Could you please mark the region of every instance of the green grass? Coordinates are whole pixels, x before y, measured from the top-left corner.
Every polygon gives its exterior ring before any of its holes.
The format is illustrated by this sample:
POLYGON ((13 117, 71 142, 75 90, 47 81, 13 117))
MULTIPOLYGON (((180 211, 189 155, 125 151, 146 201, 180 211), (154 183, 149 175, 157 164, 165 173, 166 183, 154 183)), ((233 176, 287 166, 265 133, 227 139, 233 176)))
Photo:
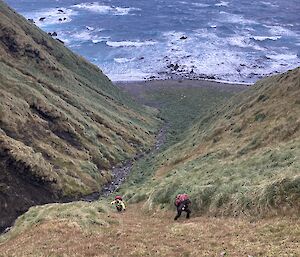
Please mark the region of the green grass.
POLYGON ((150 89, 144 88, 145 92, 143 94, 144 100, 148 102, 155 102, 159 107, 160 112, 159 116, 168 124, 167 137, 165 147, 167 147, 174 143, 178 142, 184 134, 195 122, 208 114, 213 109, 234 94, 229 90, 222 90, 219 88, 203 86, 204 87, 192 87, 188 88, 179 84, 176 86, 154 87, 150 89))
MULTIPOLYGON (((218 106, 222 104, 234 94, 235 94, 235 90, 220 90, 220 88, 203 86, 204 87, 183 87, 179 86, 159 87, 155 87, 148 89, 148 87, 144 87, 141 94, 143 99, 143 101, 153 103, 160 106, 160 112, 159 117, 164 120, 167 125, 166 141, 164 145, 157 154, 148 156, 134 164, 132 172, 125 185, 122 187, 121 192, 126 192, 133 202, 137 202, 145 199, 147 195, 143 189, 139 190, 140 186, 142 189, 148 182, 152 180, 155 172, 169 160, 168 149, 172 147, 176 148, 176 144, 182 140, 187 136, 190 137, 190 131, 193 124, 194 124, 200 119, 206 116, 218 106)), ((242 90, 237 88, 236 91, 242 90)))
MULTIPOLYGON (((221 97, 217 108, 218 101, 213 100, 214 92, 200 97, 201 88, 198 95, 191 89, 191 102, 188 96, 189 89, 184 93, 180 91, 180 95, 187 95, 187 102, 175 101, 176 92, 152 95, 163 102, 161 114, 169 123, 171 134, 168 138, 167 147, 153 156, 149 156, 135 164, 132 174, 120 192, 125 194, 133 202, 146 201, 149 208, 156 206, 163 208, 173 208, 173 202, 176 194, 186 192, 191 196, 194 212, 198 214, 223 215, 248 215, 259 216, 295 214, 300 210, 300 159, 299 110, 296 99, 300 96, 299 77, 300 68, 279 76, 275 76, 264 80, 248 90, 232 98, 224 104, 221 97), (205 110, 197 118, 196 114, 199 109, 205 110), (191 109, 190 116, 187 109, 191 109)), ((219 91, 216 95, 224 93, 219 91)))
POLYGON ((110 223, 116 223, 117 221, 109 218, 109 214, 112 208, 108 206, 106 202, 97 201, 92 203, 82 202, 77 202, 61 204, 47 204, 42 206, 38 206, 32 207, 24 214, 19 217, 16 221, 12 229, 8 233, 1 237, 1 241, 5 241, 11 239, 25 231, 44 223, 49 222, 65 222, 66 226, 69 224, 76 227, 80 227, 84 231, 93 232, 105 227, 109 227, 110 223))
POLYGON ((156 110, 136 103, 132 98, 111 83, 98 67, 88 62, 83 58, 73 53, 69 49, 28 21, 11 10, 4 2, 0 2, 1 15, 0 20, 1 29, 0 36, 0 85, 1 95, 0 112, 1 118, 0 129, 0 152, 10 158, 12 163, 19 161, 23 162, 29 169, 28 175, 34 174, 42 179, 49 177, 57 177, 50 189, 62 195, 86 194, 96 191, 108 180, 111 167, 123 161, 148 148, 154 142, 154 135, 160 125, 156 110), (28 151, 18 153, 18 149, 12 146, 11 142, 28 151), (28 163, 33 160, 32 156, 38 156, 39 163, 28 163))

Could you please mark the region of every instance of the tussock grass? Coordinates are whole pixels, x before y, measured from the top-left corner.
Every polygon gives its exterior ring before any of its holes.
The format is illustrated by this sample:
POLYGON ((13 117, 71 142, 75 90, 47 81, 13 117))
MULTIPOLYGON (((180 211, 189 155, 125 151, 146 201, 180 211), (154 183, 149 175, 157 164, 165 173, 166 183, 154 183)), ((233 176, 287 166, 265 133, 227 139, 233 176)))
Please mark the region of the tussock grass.
POLYGON ((0 0, 0 160, 0 168, 6 176, 0 176, 0 183, 6 192, 0 195, 0 231, 13 221, 19 214, 33 205, 56 201, 63 197, 77 197, 99 191, 111 178, 111 171, 112 167, 124 161, 149 148, 154 142, 154 135, 160 126, 161 122, 157 117, 157 110, 138 104, 128 95, 112 84, 99 68, 72 52, 62 44, 9 8, 4 2, 0 0))
POLYGON ((19 217, 16 221, 12 229, 6 234, 2 236, 0 241, 10 240, 26 231, 45 223, 52 223, 55 228, 55 223, 62 223, 65 227, 77 228, 83 231, 89 232, 98 231, 102 228, 109 227, 110 223, 117 223, 117 220, 109 219, 110 208, 106 203, 98 201, 98 202, 89 203, 85 202, 79 202, 59 204, 47 204, 42 206, 38 206, 32 207, 24 214, 19 217))
MULTIPOLYGON (((0 5, 1 14, 0 21, 0 99, 0 116, 1 142, 6 145, 12 142, 25 148, 32 149, 23 154, 22 161, 28 166, 29 174, 34 174, 42 180, 52 180, 54 194, 71 196, 86 194, 96 191, 110 179, 110 171, 111 167, 123 161, 148 148, 154 141, 154 135, 161 122, 156 118, 157 111, 152 108, 139 105, 134 100, 111 83, 99 68, 88 62, 83 58, 73 53, 65 46, 17 14, 1 0, 0 5), (30 155, 39 156, 34 164, 30 155)), ((16 164, 20 159, 13 157, 22 155, 15 147, 13 155, 11 149, 1 150, 4 159, 16 164)), ((13 173, 10 168, 6 166, 7 172, 13 173)))
MULTIPOLYGON (((207 111, 184 123, 190 125, 185 129, 175 131, 167 149, 136 164, 132 175, 123 190, 130 197, 132 202, 147 199, 147 204, 150 209, 159 204, 162 208, 172 208, 176 194, 185 192, 190 194, 193 202, 193 208, 198 214, 221 215, 249 215, 258 216, 291 214, 296 215, 300 209, 300 186, 299 182, 300 170, 300 128, 299 124, 300 110, 297 100, 300 96, 300 68, 259 81, 256 85, 232 98, 227 102, 220 105, 214 110, 207 111)), ((167 104, 161 106, 165 116, 171 119, 170 124, 190 119, 188 115, 180 115, 180 111, 182 102, 178 101, 169 109, 167 104)), ((204 100, 195 96, 194 100, 187 99, 191 109, 197 109, 199 105, 206 104, 205 110, 214 106, 213 93, 204 100)), ((161 94, 158 99, 165 97, 164 102, 175 100, 168 95, 161 94)), ((187 97, 190 89, 185 88, 186 92, 187 97)))

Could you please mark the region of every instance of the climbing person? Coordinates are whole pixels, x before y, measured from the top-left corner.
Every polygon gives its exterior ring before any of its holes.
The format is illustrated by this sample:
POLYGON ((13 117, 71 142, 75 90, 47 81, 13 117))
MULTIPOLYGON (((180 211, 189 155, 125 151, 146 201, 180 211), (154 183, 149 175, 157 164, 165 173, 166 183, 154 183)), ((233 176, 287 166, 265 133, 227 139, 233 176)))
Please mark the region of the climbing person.
POLYGON ((186 218, 188 219, 190 218, 191 210, 189 208, 189 204, 190 206, 191 202, 188 195, 186 194, 178 194, 176 197, 175 201, 175 205, 177 209, 177 214, 174 219, 175 220, 177 220, 181 215, 182 211, 184 211, 188 214, 186 214, 186 218))
POLYGON ((125 211, 126 209, 126 207, 121 196, 117 195, 119 196, 115 196, 115 200, 111 202, 112 206, 113 204, 115 205, 118 212, 125 211))

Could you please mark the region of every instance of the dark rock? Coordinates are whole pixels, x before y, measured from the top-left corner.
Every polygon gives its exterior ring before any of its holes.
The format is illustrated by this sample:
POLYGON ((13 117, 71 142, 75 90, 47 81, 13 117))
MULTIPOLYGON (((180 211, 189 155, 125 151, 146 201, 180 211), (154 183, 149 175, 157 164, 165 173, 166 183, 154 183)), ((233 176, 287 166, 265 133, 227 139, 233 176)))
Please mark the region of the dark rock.
POLYGON ((59 35, 55 32, 51 33, 52 32, 48 32, 48 35, 55 37, 59 35))
POLYGON ((178 71, 179 65, 176 63, 173 68, 176 72, 177 69, 178 71))
POLYGON ((140 57, 139 60, 144 60, 145 58, 144 57, 140 57))
POLYGON ((61 40, 57 38, 56 40, 63 44, 64 44, 64 41, 61 40))
POLYGON ((64 20, 68 19, 64 17, 63 20, 64 20))
POLYGON ((59 21, 62 21, 62 18, 59 18, 59 21))
POLYGON ((47 18, 46 17, 43 17, 39 18, 39 21, 43 21, 47 18))
POLYGON ((60 9, 57 11, 63 13, 65 12, 61 9, 60 9))
POLYGON ((180 39, 183 40, 187 39, 187 36, 181 36, 180 39))

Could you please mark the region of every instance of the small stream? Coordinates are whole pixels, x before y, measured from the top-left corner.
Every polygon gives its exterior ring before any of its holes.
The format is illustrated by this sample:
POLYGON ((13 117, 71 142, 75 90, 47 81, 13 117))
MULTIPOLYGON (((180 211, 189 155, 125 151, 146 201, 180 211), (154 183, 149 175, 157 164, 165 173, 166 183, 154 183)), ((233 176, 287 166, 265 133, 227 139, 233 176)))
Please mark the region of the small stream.
POLYGON ((112 169, 112 173, 113 179, 108 184, 104 185, 104 186, 101 191, 93 193, 89 195, 83 197, 79 200, 87 201, 90 202, 98 200, 101 197, 106 197, 108 196, 117 190, 123 183, 132 170, 133 163, 143 158, 147 155, 151 155, 159 151, 164 144, 166 139, 166 135, 167 125, 166 123, 160 130, 156 136, 156 142, 155 144, 150 151, 137 154, 135 157, 130 160, 127 161, 121 165, 117 166, 112 169))

